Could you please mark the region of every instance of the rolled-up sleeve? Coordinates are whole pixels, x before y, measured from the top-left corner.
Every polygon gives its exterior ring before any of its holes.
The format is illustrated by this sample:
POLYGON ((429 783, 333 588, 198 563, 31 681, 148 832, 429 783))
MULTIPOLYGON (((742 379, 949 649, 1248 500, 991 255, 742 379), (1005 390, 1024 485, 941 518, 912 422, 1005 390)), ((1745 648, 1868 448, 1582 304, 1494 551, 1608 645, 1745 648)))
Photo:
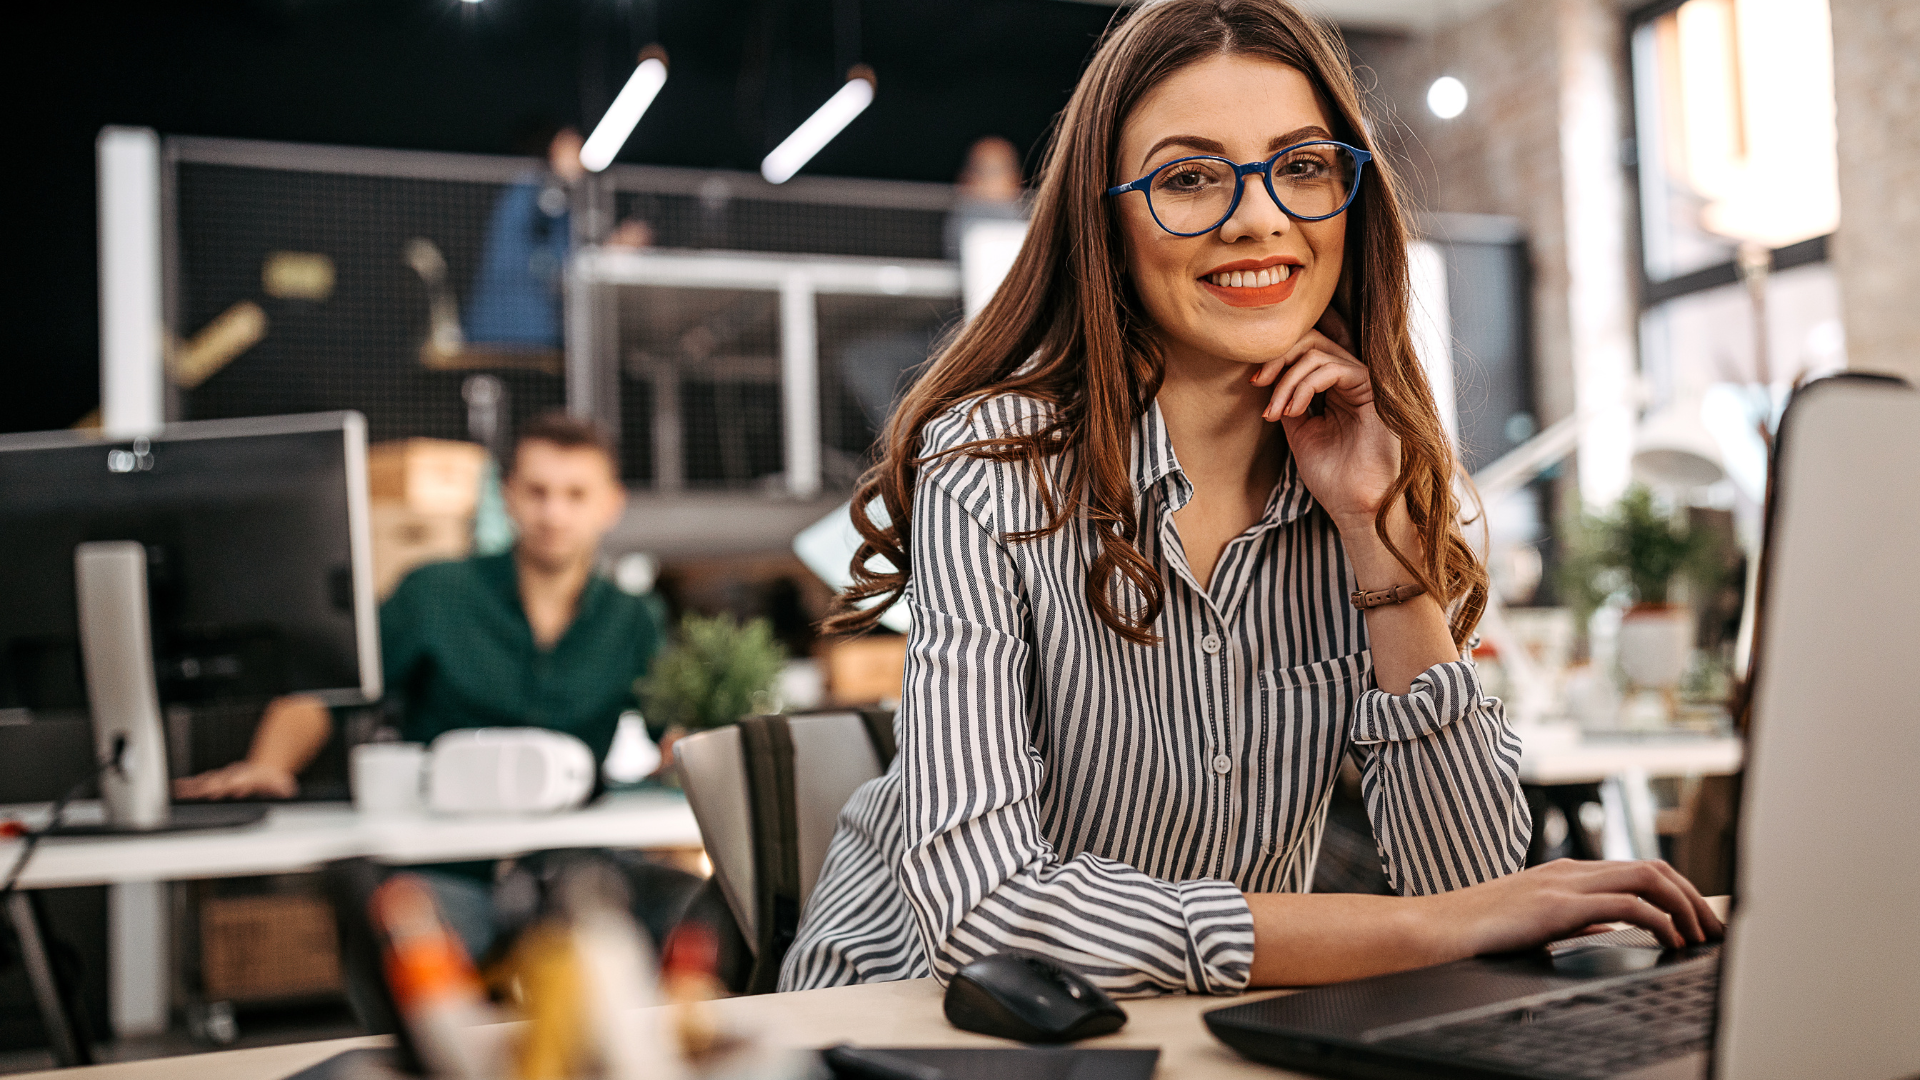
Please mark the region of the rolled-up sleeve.
POLYGON ((1389 882, 1401 895, 1427 895, 1477 884, 1521 870, 1531 835, 1531 818, 1518 782, 1519 742, 1508 725, 1499 699, 1485 697, 1471 660, 1436 664, 1418 677, 1404 696, 1371 689, 1357 702, 1351 730, 1354 753, 1361 768, 1364 797, 1389 882))
MULTIPOLYGON (((981 956, 1012 948, 1034 951, 1069 964, 1113 994, 1133 995, 1172 991, 1224 993, 1247 985, 1254 944, 1251 914, 1240 890, 1229 881, 1163 881, 1120 862, 1083 853, 1062 860, 1042 831, 1036 804, 1045 765, 1034 745, 1031 694, 1034 662, 1030 613, 1019 571, 999 537, 968 510, 969 495, 925 478, 917 488, 912 522, 911 567, 913 618, 898 722, 904 842, 895 877, 913 912, 935 977, 944 984, 958 968, 981 956)), ((990 470, 975 470, 975 482, 992 483, 990 470)))

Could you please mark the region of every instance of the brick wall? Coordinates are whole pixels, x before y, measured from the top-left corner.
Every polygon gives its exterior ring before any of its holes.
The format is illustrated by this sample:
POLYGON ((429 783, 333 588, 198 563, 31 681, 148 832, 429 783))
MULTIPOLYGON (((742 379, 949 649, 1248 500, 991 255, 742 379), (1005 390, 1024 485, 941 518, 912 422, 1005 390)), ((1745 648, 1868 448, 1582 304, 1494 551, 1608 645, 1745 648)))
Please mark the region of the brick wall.
POLYGON ((1920 382, 1920 196, 1920 4, 1912 0, 1830 0, 1834 43, 1842 221, 1835 240, 1834 261, 1841 285, 1850 366, 1860 369, 1898 371, 1920 382))

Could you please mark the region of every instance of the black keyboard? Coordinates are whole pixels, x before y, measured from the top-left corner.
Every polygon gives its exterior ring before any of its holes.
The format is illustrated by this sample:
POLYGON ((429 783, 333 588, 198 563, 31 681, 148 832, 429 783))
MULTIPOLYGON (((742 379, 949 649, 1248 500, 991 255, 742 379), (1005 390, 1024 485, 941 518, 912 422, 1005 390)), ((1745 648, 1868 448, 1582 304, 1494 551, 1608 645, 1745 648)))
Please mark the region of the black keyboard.
POLYGON ((1505 1074, 1561 1080, 1601 1080, 1704 1048, 1709 1040, 1719 973, 1713 965, 1694 966, 1494 1015, 1457 1022, 1381 1041, 1375 1045, 1429 1058, 1447 1059, 1505 1074))

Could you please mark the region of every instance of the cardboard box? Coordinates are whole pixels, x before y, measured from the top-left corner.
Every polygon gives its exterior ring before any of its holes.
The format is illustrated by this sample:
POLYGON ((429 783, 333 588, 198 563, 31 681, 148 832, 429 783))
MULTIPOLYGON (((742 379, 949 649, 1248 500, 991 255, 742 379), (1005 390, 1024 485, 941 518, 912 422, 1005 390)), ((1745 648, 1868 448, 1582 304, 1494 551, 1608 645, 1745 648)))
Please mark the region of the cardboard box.
POLYGON ((874 634, 828 642, 822 648, 822 662, 825 669, 828 697, 833 704, 850 705, 897 702, 900 696, 906 655, 906 636, 894 634, 874 634))
POLYGON ((202 974, 207 1000, 262 1000, 340 992, 344 988, 333 911, 323 898, 308 895, 278 894, 272 895, 204 898, 200 906, 202 974))
POLYGON ((370 526, 373 568, 377 594, 383 601, 409 571, 425 563, 464 558, 471 551, 472 535, 471 517, 464 515, 423 513, 403 504, 391 502, 375 502, 370 507, 370 526))
POLYGON ((370 496, 375 501, 399 503, 418 513, 448 516, 469 516, 474 514, 487 457, 486 449, 474 443, 426 438, 417 438, 374 444, 368 450, 368 473, 370 496))

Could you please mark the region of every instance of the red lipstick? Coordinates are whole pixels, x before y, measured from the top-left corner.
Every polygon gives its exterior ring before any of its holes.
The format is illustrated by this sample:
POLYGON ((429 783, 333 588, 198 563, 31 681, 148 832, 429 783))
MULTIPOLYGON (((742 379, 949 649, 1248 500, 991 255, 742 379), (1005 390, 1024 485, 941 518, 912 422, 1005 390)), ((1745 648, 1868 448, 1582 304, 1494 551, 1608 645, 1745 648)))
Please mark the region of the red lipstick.
POLYGON ((1197 279, 1202 287, 1230 306, 1248 308, 1269 306, 1287 300, 1291 295, 1304 267, 1297 259, 1285 256, 1273 256, 1264 259, 1235 261, 1215 267, 1197 279), (1251 271, 1269 268, 1283 264, 1290 267, 1286 280, 1272 285, 1257 287, 1228 287, 1216 285, 1207 279, 1217 274, 1236 271, 1251 271))

